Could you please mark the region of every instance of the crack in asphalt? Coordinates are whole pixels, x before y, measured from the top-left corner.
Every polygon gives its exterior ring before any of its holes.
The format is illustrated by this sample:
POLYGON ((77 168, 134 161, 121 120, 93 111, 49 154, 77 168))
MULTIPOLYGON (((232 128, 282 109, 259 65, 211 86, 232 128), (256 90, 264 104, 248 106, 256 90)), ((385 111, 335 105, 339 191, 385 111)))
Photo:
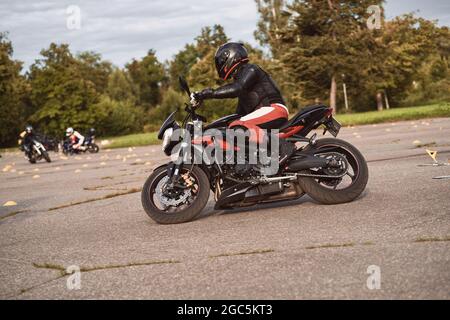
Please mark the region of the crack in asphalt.
MULTIPOLYGON (((65 267, 61 265, 50 263, 42 263, 44 264, 33 263, 32 266, 38 269, 43 269, 52 270, 60 272, 59 276, 51 279, 30 287, 24 289, 20 289, 18 293, 2 296, 6 299, 9 299, 18 297, 32 290, 45 285, 49 283, 71 275, 73 273, 68 273, 65 267)), ((158 261, 138 262, 134 262, 126 264, 120 265, 108 265, 88 267, 80 267, 80 272, 88 272, 106 270, 122 268, 134 267, 155 265, 170 264, 177 264, 182 262, 178 260, 156 260, 158 261)))
MULTIPOLYGON (((179 260, 154 260, 156 261, 138 262, 132 262, 125 264, 120 264, 102 265, 98 266, 86 267, 80 266, 80 272, 89 272, 103 270, 123 268, 131 267, 144 266, 156 265, 165 264, 177 264, 182 262, 179 260)), ((62 276, 70 275, 70 273, 67 273, 65 267, 61 265, 49 263, 40 264, 38 263, 33 263, 33 267, 40 269, 47 269, 60 271, 64 275, 62 276)))
MULTIPOLYGON (((97 186, 87 187, 83 187, 83 190, 91 191, 104 190, 116 190, 118 189, 104 189, 104 188, 117 186, 122 185, 129 183, 140 181, 142 180, 140 179, 133 179, 135 180, 126 181, 110 184, 101 185, 97 186)), ((118 190, 123 190, 124 189, 120 189, 118 190)))
POLYGON ((225 253, 216 255, 212 255, 208 257, 214 259, 212 258, 226 257, 237 256, 248 255, 263 254, 275 252, 275 250, 273 249, 263 249, 259 250, 247 251, 232 253, 225 253))
POLYGON ((17 210, 19 211, 15 211, 0 217, 0 221, 4 221, 3 220, 17 215, 21 213, 27 212, 30 210, 17 210))
POLYGON ((450 236, 446 236, 447 237, 434 237, 426 238, 428 237, 420 238, 417 239, 413 242, 418 243, 435 242, 450 242, 450 236))
POLYGON ((73 202, 68 204, 64 204, 56 207, 49 208, 48 211, 52 211, 65 208, 79 205, 92 202, 104 200, 124 195, 126 195, 139 192, 143 189, 141 188, 133 188, 126 190, 126 191, 108 194, 101 197, 93 198, 77 202, 73 202))

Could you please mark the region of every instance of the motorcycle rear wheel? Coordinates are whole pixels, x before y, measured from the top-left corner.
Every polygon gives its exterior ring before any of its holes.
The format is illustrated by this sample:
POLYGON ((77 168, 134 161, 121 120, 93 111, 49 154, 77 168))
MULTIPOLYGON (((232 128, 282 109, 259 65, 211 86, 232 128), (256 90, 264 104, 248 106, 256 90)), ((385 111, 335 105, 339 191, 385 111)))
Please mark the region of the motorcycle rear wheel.
MULTIPOLYGON (((321 179, 306 177, 299 177, 298 182, 301 188, 313 199, 323 204, 330 205, 341 204, 350 202, 358 198, 364 191, 368 182, 369 172, 366 160, 357 148, 345 141, 338 139, 327 138, 316 141, 318 142, 314 147, 308 146, 307 149, 315 148, 320 149, 332 147, 337 147, 336 153, 344 154, 351 168, 345 176, 351 178, 351 184, 343 189, 336 189, 343 180, 338 178, 334 181, 331 179, 321 179)), ((314 173, 310 170, 306 170, 301 172, 307 174, 314 173)))
POLYGON ((89 152, 92 153, 97 153, 99 152, 99 148, 98 145, 95 144, 91 144, 88 149, 89 152))

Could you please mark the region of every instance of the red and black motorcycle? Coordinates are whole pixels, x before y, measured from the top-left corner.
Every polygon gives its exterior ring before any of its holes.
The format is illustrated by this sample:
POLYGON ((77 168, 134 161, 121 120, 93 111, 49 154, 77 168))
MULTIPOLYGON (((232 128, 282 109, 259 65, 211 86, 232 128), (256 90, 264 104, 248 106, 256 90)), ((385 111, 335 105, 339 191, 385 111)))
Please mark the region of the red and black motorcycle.
MULTIPOLYGON (((241 116, 232 114, 203 127, 206 119, 195 112, 198 106, 191 103, 185 106, 186 115, 180 126, 175 119, 176 111, 167 118, 159 131, 158 138, 163 140, 162 147, 165 154, 175 156, 172 161, 155 169, 145 182, 141 196, 143 206, 147 214, 157 223, 170 224, 187 222, 196 218, 206 206, 211 191, 213 191, 216 204, 214 208, 220 210, 251 206, 258 204, 298 199, 306 194, 321 204, 338 204, 350 202, 359 197, 365 189, 368 181, 368 166, 362 154, 350 143, 336 138, 342 126, 333 118, 331 109, 323 105, 315 105, 303 109, 279 129, 277 135, 279 139, 277 157, 273 161, 277 163, 277 172, 267 175, 263 164, 248 164, 241 161, 216 161, 218 153, 223 153, 223 158, 229 158, 230 150, 233 157, 240 145, 230 144, 219 136, 206 134, 199 137, 195 136, 196 127, 202 126, 203 131, 214 130, 225 133, 229 125, 241 116), (317 139, 317 133, 307 138, 310 133, 321 126, 335 138, 317 139)), ((190 90, 185 80, 180 77, 180 86, 191 97, 190 90)))

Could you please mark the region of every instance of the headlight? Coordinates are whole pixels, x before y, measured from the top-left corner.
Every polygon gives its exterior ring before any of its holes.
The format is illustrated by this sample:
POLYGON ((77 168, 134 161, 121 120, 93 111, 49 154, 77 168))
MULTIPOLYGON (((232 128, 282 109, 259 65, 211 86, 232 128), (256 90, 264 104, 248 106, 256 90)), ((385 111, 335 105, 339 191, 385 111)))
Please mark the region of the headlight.
POLYGON ((162 146, 162 151, 166 152, 166 149, 169 145, 171 141, 171 139, 173 132, 173 128, 169 128, 164 132, 162 146))

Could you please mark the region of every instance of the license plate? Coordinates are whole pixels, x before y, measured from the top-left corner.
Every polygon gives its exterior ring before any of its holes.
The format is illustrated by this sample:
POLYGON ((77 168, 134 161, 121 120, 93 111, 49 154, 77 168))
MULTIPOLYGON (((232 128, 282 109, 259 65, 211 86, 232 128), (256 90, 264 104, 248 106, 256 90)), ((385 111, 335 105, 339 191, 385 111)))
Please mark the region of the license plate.
POLYGON ((337 119, 331 118, 329 122, 326 125, 326 127, 331 134, 336 138, 341 128, 341 124, 336 120, 337 119))

